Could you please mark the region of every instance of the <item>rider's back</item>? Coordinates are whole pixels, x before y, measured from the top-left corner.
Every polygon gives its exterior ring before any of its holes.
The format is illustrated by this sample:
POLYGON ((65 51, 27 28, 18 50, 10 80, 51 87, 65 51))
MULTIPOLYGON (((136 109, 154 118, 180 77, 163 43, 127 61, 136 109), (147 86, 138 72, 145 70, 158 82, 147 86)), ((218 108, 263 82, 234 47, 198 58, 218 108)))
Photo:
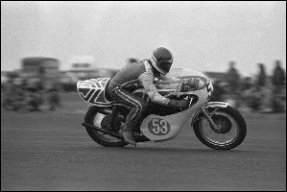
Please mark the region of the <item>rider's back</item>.
POLYGON ((109 90, 111 90, 118 86, 121 86, 125 88, 129 88, 131 84, 139 84, 139 80, 138 78, 141 74, 145 72, 145 66, 143 62, 133 62, 129 63, 118 72, 117 73, 111 80, 109 84, 109 90))

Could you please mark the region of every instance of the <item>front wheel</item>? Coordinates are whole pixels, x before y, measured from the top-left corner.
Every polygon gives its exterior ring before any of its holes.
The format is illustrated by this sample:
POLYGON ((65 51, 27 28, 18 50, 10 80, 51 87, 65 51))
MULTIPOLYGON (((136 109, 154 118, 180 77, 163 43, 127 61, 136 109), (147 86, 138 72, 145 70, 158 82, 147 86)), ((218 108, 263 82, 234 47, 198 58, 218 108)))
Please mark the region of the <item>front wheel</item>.
POLYGON ((207 119, 203 114, 198 116, 198 120, 194 123, 193 127, 194 127, 195 134, 200 141, 207 146, 213 149, 220 150, 229 150, 234 148, 240 145, 243 141, 245 137, 247 132, 247 128, 246 123, 244 119, 240 113, 235 109, 229 106, 225 108, 212 109, 214 108, 209 108, 208 111, 214 111, 211 117, 214 122, 217 126, 218 129, 213 128, 209 123, 207 119))

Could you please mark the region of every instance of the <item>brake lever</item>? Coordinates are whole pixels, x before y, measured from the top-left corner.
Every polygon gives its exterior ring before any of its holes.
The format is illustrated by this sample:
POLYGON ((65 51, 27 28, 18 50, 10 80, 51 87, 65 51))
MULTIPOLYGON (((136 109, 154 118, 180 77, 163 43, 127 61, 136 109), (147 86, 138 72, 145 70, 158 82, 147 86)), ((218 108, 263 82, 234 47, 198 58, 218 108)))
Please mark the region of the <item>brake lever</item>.
POLYGON ((191 107, 193 102, 193 98, 188 96, 187 95, 188 102, 189 100, 189 104, 188 108, 190 108, 191 107))
POLYGON ((186 99, 189 103, 188 108, 190 108, 192 106, 193 98, 188 96, 187 96, 183 99, 186 99))

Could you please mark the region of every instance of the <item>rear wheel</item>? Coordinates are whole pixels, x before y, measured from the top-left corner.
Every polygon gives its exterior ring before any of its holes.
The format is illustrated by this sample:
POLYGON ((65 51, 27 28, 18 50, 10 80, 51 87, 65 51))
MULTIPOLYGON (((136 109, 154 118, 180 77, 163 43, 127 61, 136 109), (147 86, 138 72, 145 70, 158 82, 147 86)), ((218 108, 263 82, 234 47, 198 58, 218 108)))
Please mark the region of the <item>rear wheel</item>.
MULTIPOLYGON (((109 129, 109 131, 113 131, 117 132, 120 130, 111 130, 109 126, 108 126, 110 122, 109 119, 109 115, 102 113, 101 112, 100 108, 94 107, 90 107, 86 114, 85 119, 85 123, 92 125, 100 129, 109 129)), ((108 147, 123 147, 129 144, 125 142, 108 134, 103 133, 94 129, 90 127, 85 126, 86 129, 89 135, 94 141, 103 146, 108 147)), ((112 109, 111 112, 112 114, 112 109)), ((116 122, 119 123, 121 122, 116 122)))
POLYGON ((218 129, 214 129, 209 123, 207 119, 204 115, 200 115, 198 120, 194 123, 193 127, 194 127, 195 134, 200 141, 207 146, 213 149, 220 150, 229 150, 234 148, 241 144, 246 136, 247 128, 245 121, 241 114, 236 110, 229 106, 226 108, 220 108, 216 110, 211 118, 214 122, 217 125, 218 129))

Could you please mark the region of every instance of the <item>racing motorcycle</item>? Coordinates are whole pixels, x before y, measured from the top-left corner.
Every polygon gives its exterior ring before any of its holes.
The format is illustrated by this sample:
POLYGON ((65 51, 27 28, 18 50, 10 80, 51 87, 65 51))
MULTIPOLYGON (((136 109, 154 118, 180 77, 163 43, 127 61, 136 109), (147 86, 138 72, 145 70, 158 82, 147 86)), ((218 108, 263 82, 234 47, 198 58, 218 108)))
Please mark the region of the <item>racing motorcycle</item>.
MULTIPOLYGON (((240 112, 225 102, 211 102, 210 99, 214 89, 211 81, 203 73, 182 68, 175 68, 168 74, 166 79, 155 79, 154 83, 160 94, 170 99, 180 100, 184 99, 189 101, 189 107, 183 111, 168 108, 151 102, 143 89, 134 90, 134 94, 141 97, 146 100, 149 106, 139 122, 138 126, 134 128, 133 133, 136 142, 144 142, 149 141, 158 142, 172 139, 177 136, 184 126, 188 126, 193 127, 196 137, 205 145, 213 149, 220 150, 229 150, 234 148, 241 144, 246 136, 247 128, 246 123, 240 112)), ((127 145, 120 133, 121 128, 126 119, 129 110, 124 106, 113 101, 106 92, 106 88, 110 78, 99 78, 93 79, 78 81, 77 86, 78 93, 82 99, 90 105, 82 124, 91 138, 100 145, 107 147, 123 147, 127 145)))

